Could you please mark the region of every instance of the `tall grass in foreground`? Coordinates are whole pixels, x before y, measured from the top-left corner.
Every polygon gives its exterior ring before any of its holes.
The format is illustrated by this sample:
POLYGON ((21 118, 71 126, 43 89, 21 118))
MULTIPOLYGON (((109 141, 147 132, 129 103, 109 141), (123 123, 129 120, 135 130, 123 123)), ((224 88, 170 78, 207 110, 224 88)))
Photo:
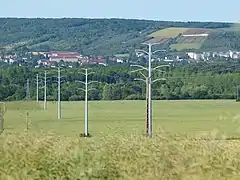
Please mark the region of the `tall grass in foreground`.
POLYGON ((0 137, 0 180, 11 179, 15 179, 19 180, 24 179, 82 179, 132 179, 141 180, 172 179, 170 180, 181 179, 187 180, 210 179, 218 180, 225 179, 240 179, 240 144, 238 141, 214 140, 197 140, 174 136, 168 136, 160 134, 151 139, 141 136, 136 136, 126 137, 115 135, 104 137, 99 140, 93 139, 77 139, 60 138, 53 135, 44 134, 38 135, 26 135, 8 134, 0 137))

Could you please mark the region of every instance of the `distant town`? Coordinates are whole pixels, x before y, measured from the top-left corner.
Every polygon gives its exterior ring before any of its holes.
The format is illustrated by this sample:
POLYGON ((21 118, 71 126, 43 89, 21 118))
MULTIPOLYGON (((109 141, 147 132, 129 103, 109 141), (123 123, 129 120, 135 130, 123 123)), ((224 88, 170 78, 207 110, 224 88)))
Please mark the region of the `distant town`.
MULTIPOLYGON (((110 64, 115 64, 132 63, 136 61, 141 58, 147 60, 147 55, 143 53, 136 52, 134 60, 130 59, 128 55, 120 57, 121 56, 117 56, 105 58, 102 56, 93 57, 89 56, 85 56, 78 52, 64 51, 51 51, 47 52, 26 52, 21 55, 17 55, 17 53, 8 54, 0 57, 0 61, 4 63, 17 65, 22 66, 30 62, 34 64, 32 64, 35 68, 46 67, 56 67, 58 63, 62 63, 64 66, 68 66, 70 68, 77 64, 79 66, 86 64, 100 64, 106 66, 110 64)), ((240 51, 232 51, 230 50, 225 52, 219 51, 221 52, 184 52, 186 53, 181 52, 173 53, 158 56, 153 60, 164 62, 170 64, 177 62, 196 63, 204 61, 211 62, 219 61, 240 60, 240 51)))

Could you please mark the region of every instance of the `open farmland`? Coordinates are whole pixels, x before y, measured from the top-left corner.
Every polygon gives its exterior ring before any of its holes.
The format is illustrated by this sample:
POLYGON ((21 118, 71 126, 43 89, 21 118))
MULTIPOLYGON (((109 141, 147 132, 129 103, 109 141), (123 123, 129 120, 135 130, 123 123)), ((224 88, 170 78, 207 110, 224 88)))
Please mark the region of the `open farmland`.
POLYGON ((184 44, 197 43, 195 44, 201 43, 207 38, 203 37, 186 37, 182 36, 178 38, 177 41, 178 44, 184 44))
POLYGON ((148 40, 148 42, 165 44, 170 42, 172 39, 175 43, 174 44, 170 44, 171 49, 174 49, 180 51, 186 49, 199 49, 207 38, 209 33, 211 33, 212 30, 211 29, 201 28, 167 28, 155 32, 148 36, 152 37, 152 39, 148 40))
POLYGON ((158 38, 174 38, 178 37, 182 35, 184 36, 185 35, 191 35, 195 36, 203 34, 208 34, 213 31, 211 29, 199 28, 177 28, 171 27, 173 28, 168 28, 162 29, 153 33, 149 35, 149 37, 158 38))
MULTIPOLYGON (((210 133, 217 130, 219 135, 236 136, 240 135, 238 131, 238 124, 235 123, 236 118, 240 121, 239 103, 228 100, 224 101, 154 101, 153 106, 153 115, 154 131, 156 131, 160 128, 166 132, 175 133, 185 133, 195 135, 199 135, 203 133, 210 133)), ((7 112, 5 116, 5 133, 14 132, 24 132, 26 124, 25 118, 27 109, 29 113, 30 132, 52 132, 60 135, 74 137, 79 134, 84 132, 84 102, 62 102, 62 119, 57 121, 57 103, 49 102, 47 111, 45 113, 42 109, 42 104, 38 104, 34 102, 29 102, 29 104, 22 104, 25 102, 11 102, 7 104, 7 112)), ((127 134, 131 134, 132 132, 145 133, 145 101, 98 101, 100 102, 91 101, 89 104, 89 128, 91 134, 95 137, 113 132, 127 134)))
POLYGON ((202 43, 205 41, 206 37, 191 37, 179 36, 181 37, 177 38, 176 42, 178 43, 174 44, 171 44, 171 48, 174 49, 178 50, 179 51, 186 49, 198 49, 200 48, 202 43))
POLYGON ((171 38, 167 38, 157 37, 156 38, 152 38, 152 39, 145 41, 148 43, 155 43, 166 44, 170 42, 171 40, 171 38))
POLYGON ((213 29, 199 28, 190 28, 188 29, 181 34, 186 35, 193 35, 196 34, 194 35, 199 34, 207 34, 211 32, 212 30, 213 29))
POLYGON ((177 28, 171 27, 173 28, 168 28, 162 29, 153 33, 150 35, 148 36, 151 37, 159 37, 170 38, 174 38, 176 37, 188 30, 188 28, 177 28))
POLYGON ((198 49, 202 46, 201 45, 196 43, 192 43, 182 44, 184 43, 180 44, 181 43, 177 44, 173 44, 169 47, 171 47, 171 49, 176 49, 174 50, 180 51, 188 49, 198 49))
POLYGON ((144 180, 167 179, 176 180, 181 179, 188 180, 206 179, 211 180, 238 179, 240 175, 239 157, 240 153, 240 146, 238 140, 226 140, 226 137, 239 137, 239 127, 240 117, 239 108, 240 104, 229 100, 222 101, 154 101, 154 136, 150 139, 140 134, 145 127, 144 118, 144 101, 114 101, 90 102, 90 130, 93 137, 88 139, 77 138, 79 132, 83 132, 83 102, 63 102, 63 120, 56 120, 56 103, 49 103, 47 112, 43 112, 42 104, 38 105, 34 102, 15 102, 7 103, 7 107, 5 132, 0 137, 0 179, 14 179, 18 180, 33 179, 128 179, 144 180), (28 134, 24 134, 25 116, 27 109, 30 114, 30 128, 28 134), (204 137, 208 139, 197 139, 193 137, 204 137))

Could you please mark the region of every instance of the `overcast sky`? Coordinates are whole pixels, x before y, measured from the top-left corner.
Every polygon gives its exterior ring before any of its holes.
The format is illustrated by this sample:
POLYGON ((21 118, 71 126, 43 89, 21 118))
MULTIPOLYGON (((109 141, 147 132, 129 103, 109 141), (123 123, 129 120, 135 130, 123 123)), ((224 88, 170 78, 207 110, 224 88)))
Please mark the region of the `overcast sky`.
POLYGON ((240 22, 240 13, 239 9, 240 5, 240 0, 167 0, 98 0, 1 0, 1 6, 0 17, 59 17, 76 17, 81 18, 85 17, 92 18, 112 18, 145 19, 161 20, 184 21, 219 21, 240 22))

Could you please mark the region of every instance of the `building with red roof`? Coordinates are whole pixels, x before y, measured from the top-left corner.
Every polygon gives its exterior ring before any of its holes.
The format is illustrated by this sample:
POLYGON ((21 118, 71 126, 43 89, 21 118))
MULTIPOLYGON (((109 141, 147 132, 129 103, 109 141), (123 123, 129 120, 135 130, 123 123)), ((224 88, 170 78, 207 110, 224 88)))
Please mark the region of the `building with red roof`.
POLYGON ((49 53, 48 51, 48 56, 50 61, 56 62, 60 62, 62 60, 66 62, 78 62, 81 57, 82 57, 80 53, 76 52, 72 52, 58 51, 50 51, 49 53))

